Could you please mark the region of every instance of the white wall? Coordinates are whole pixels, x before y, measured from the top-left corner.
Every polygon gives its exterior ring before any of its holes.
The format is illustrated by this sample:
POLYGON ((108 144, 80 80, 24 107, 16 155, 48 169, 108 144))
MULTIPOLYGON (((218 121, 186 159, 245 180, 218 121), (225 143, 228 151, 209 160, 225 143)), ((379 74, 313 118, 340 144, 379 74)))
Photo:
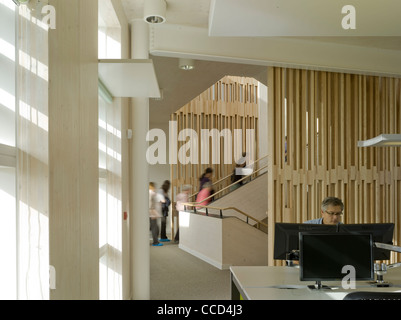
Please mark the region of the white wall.
POLYGON ((179 221, 180 239, 179 248, 199 258, 220 269, 227 269, 231 266, 238 265, 258 266, 267 265, 268 259, 268 235, 265 233, 234 217, 230 217, 222 219, 210 217, 203 215, 180 211, 179 214, 180 218, 179 221))

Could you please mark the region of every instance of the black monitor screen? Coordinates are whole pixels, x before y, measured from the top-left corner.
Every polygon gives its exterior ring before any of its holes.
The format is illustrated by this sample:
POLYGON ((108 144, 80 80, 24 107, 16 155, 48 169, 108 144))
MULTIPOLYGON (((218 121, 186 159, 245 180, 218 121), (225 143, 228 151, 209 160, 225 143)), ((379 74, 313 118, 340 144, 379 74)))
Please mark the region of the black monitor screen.
POLYGON ((374 276, 373 261, 373 247, 372 236, 369 234, 356 234, 334 233, 330 234, 300 233, 300 279, 303 281, 325 281, 341 280, 348 274, 348 270, 343 272, 343 266, 353 266, 355 269, 355 280, 373 280, 374 276))
MULTIPOLYGON (((388 244, 393 244, 392 240, 393 240, 394 227, 394 223, 377 223, 375 224, 343 224, 339 225, 339 232, 344 232, 354 234, 372 234, 373 242, 376 242, 388 244)), ((386 260, 390 259, 390 251, 385 249, 375 248, 373 250, 373 256, 374 260, 386 260)))
POLYGON ((332 233, 337 231, 337 226, 335 225, 309 224, 297 223, 276 223, 275 226, 274 254, 274 259, 286 260, 286 254, 291 252, 293 250, 299 250, 299 232, 311 232, 328 233, 332 233))

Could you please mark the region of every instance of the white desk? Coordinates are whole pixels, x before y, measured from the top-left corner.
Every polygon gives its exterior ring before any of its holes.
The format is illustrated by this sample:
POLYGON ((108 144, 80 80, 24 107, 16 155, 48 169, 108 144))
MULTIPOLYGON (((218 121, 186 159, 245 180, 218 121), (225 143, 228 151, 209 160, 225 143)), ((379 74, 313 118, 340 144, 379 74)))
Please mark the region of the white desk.
POLYGON ((389 282, 393 285, 389 287, 377 287, 373 286, 367 281, 356 281, 356 289, 343 289, 341 285, 341 281, 323 281, 322 284, 335 288, 329 290, 323 289, 319 290, 315 289, 310 289, 306 286, 315 284, 311 281, 300 281, 299 276, 299 268, 293 267, 278 267, 256 266, 235 266, 230 268, 232 284, 232 299, 239 299, 240 294, 244 300, 251 300, 342 300, 349 292, 360 291, 401 292, 401 268, 397 268, 389 269, 384 276, 384 280, 389 282))

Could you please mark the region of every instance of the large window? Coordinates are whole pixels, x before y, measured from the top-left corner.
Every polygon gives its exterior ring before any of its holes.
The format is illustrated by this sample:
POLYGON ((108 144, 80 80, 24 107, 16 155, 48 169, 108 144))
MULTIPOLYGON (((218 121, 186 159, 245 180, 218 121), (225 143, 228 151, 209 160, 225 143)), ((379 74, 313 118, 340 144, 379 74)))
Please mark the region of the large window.
POLYGON ((16 198, 16 189, 15 148, 16 144, 15 131, 15 76, 16 72, 15 45, 15 7, 12 1, 4 0, 0 0, 0 107, 0 202, 1 206, 0 215, 0 250, 1 254, 0 265, 0 300, 17 298, 17 253, 16 198))
MULTIPOLYGON (((123 299, 122 270, 122 161, 121 148, 122 144, 121 137, 121 99, 113 99, 109 94, 104 86, 99 85, 99 207, 99 291, 99 299, 123 299)), ((100 13, 98 39, 99 59, 121 59, 121 28, 108 20, 113 14, 112 12, 103 18, 101 9, 100 13)), ((113 21, 118 21, 115 16, 113 21)))
POLYGON ((121 186, 121 130, 118 128, 120 115, 118 105, 108 103, 99 95, 99 246, 100 254, 99 277, 100 299, 122 299, 122 204, 121 197, 122 193, 121 186))

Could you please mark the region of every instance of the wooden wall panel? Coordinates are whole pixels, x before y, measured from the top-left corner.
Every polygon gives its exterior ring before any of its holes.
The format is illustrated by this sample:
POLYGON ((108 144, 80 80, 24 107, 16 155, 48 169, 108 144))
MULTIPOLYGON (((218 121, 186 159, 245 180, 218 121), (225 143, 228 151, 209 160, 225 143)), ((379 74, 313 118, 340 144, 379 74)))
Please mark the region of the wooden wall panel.
MULTIPOLYGON (((400 216, 401 152, 400 147, 357 148, 357 141, 371 138, 383 133, 401 133, 401 79, 319 71, 300 70, 271 67, 268 71, 268 154, 269 160, 268 183, 269 265, 282 264, 273 260, 274 230, 274 222, 299 222, 320 217, 320 202, 327 196, 336 196, 343 199, 345 206, 343 221, 347 223, 369 223, 394 222, 396 227, 394 241, 395 245, 401 245, 400 216), (283 151, 286 136, 287 138, 287 161, 283 151)), ((392 253, 391 262, 400 261, 400 255, 392 253)))
MULTIPOLYGON (((177 164, 171 164, 171 178, 172 184, 171 193, 174 201, 176 194, 180 192, 182 185, 189 184, 193 186, 192 193, 198 192, 199 184, 198 179, 207 167, 213 167, 214 171, 213 181, 217 181, 225 177, 231 173, 235 165, 235 159, 233 155, 235 147, 239 147, 241 152, 246 151, 250 144, 254 145, 254 160, 258 160, 258 137, 257 133, 258 117, 258 106, 257 89, 258 83, 255 79, 227 76, 222 79, 171 115, 171 121, 176 121, 178 134, 182 129, 193 129, 197 136, 197 143, 199 151, 197 156, 198 164, 195 163, 183 164, 178 159, 177 164), (231 133, 231 148, 233 152, 228 155, 231 159, 231 163, 226 163, 224 144, 227 140, 221 138, 220 146, 213 144, 209 140, 209 156, 207 162, 202 164, 201 139, 201 129, 217 129, 220 134, 222 130, 229 129, 228 137, 231 133), (255 136, 254 141, 246 141, 246 129, 255 129, 255 136), (235 129, 242 129, 242 137, 237 138, 237 144, 234 133, 235 129), (218 163, 213 163, 212 155, 213 151, 219 154, 218 163)), ((229 179, 217 187, 221 189, 229 184, 229 179)), ((186 142, 178 141, 177 148, 177 152, 186 142)))

